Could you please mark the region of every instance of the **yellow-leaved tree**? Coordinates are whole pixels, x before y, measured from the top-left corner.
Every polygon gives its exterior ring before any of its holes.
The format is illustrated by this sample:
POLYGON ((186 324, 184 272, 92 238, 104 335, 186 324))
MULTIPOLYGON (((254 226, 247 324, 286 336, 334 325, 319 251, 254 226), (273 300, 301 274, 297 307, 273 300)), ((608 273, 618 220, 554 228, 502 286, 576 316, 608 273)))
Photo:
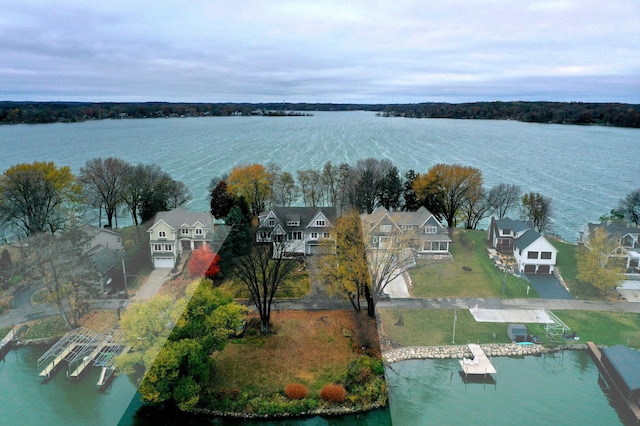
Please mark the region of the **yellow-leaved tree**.
POLYGON ((272 176, 262 164, 252 164, 251 165, 237 166, 233 168, 227 181, 228 187, 227 189, 230 194, 243 197, 251 207, 253 216, 258 216, 260 212, 264 210, 272 192, 272 176))
POLYGON ((621 282, 624 269, 622 262, 622 258, 616 255, 617 244, 615 239, 605 231, 603 227, 598 227, 589 237, 588 243, 578 249, 576 256, 578 273, 576 278, 580 281, 589 284, 602 292, 615 287, 621 282))

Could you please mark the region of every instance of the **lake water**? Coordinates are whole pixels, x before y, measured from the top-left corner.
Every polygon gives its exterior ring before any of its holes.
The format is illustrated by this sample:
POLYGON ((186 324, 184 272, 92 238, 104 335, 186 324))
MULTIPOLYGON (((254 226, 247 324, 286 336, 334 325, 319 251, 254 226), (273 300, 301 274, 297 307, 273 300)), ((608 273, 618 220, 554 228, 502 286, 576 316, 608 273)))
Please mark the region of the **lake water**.
POLYGON ((326 161, 355 163, 359 159, 369 157, 390 158, 403 173, 410 168, 423 173, 436 163, 458 163, 482 169, 487 188, 501 182, 518 184, 525 192, 536 191, 553 198, 554 231, 567 241, 574 242, 582 225, 588 221, 595 221, 616 206, 619 199, 639 186, 640 166, 635 154, 640 147, 640 129, 537 124, 506 121, 382 118, 370 112, 317 112, 313 117, 222 117, 171 119, 109 120, 64 124, 0 126, 0 171, 20 162, 53 161, 59 165, 69 165, 76 174, 87 160, 96 157, 116 156, 133 163, 157 163, 175 179, 185 182, 193 194, 192 210, 208 210, 207 187, 211 177, 227 172, 237 164, 274 162, 290 173, 303 168, 321 168, 326 161))
MULTIPOLYGON (((187 184, 195 198, 189 207, 194 210, 208 210, 207 185, 212 177, 227 172, 236 164, 273 161, 290 173, 303 168, 320 168, 328 159, 337 164, 369 157, 390 158, 402 172, 411 168, 423 173, 436 163, 458 163, 481 168, 488 187, 501 182, 515 183, 525 191, 537 191, 554 199, 554 231, 568 241, 574 241, 581 226, 614 208, 621 197, 639 187, 640 165, 635 154, 640 146, 640 129, 529 124, 509 121, 491 121, 379 118, 369 112, 322 112, 310 117, 232 117, 98 121, 68 124, 0 126, 0 171, 22 162, 47 161, 70 166, 75 173, 90 158, 116 156, 133 163, 157 163, 174 178, 187 184)), ((562 358, 495 359, 499 373, 496 387, 462 384, 453 361, 414 361, 395 364, 389 374, 390 410, 394 424, 575 424, 614 425, 622 423, 597 381, 597 370, 587 357, 570 352, 562 358)), ((0 367, 0 424, 42 424, 45 420, 49 425, 116 424, 127 408, 136 388, 124 377, 117 378, 106 394, 97 394, 92 376, 71 384, 61 375, 45 385, 40 384, 35 365, 37 354, 33 348, 10 353, 0 367)), ((360 424, 388 424, 388 412, 382 411, 359 418, 360 424)), ((354 424, 355 418, 325 420, 317 418, 305 422, 314 425, 354 424)), ((131 424, 130 415, 121 424, 131 424)))

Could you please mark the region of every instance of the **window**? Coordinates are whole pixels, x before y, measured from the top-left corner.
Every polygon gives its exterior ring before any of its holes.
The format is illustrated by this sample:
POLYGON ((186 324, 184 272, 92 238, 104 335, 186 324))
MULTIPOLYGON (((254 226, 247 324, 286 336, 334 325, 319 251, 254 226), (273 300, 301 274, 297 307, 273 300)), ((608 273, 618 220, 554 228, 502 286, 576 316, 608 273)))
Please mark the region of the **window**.
POLYGON ((316 226, 324 227, 325 225, 325 221, 323 220, 316 220, 316 226))
POLYGON ((372 242, 375 244, 379 243, 378 242, 378 238, 377 236, 373 236, 372 238, 372 242))
POLYGON ((532 251, 527 253, 527 258, 530 259, 538 259, 538 252, 536 251, 532 251))
POLYGON ((388 224, 384 225, 380 225, 380 231, 383 232, 391 232, 391 230, 392 226, 388 224))
POLYGON ((325 239, 329 239, 330 237, 330 233, 326 232, 324 233, 323 234, 323 238, 325 239))
POLYGON ((310 238, 314 240, 317 240, 318 238, 318 233, 316 232, 312 232, 310 238))
POLYGON ((159 231, 158 233, 158 237, 161 238, 166 238, 166 232, 164 231, 159 231))
POLYGON ((502 235, 510 235, 511 231, 510 229, 503 229, 502 231, 502 235))
POLYGON ((203 229, 201 228, 196 228, 195 231, 195 235, 203 235, 203 229))
POLYGON ((183 229, 185 228, 181 229, 181 234, 184 235, 188 235, 189 233, 189 229, 183 229))
POLYGON ((436 226, 432 226, 428 225, 430 226, 425 226, 424 231, 425 234, 433 234, 437 233, 437 228, 436 226))
POLYGON ((271 227, 275 226, 275 219, 271 218, 270 220, 269 218, 269 226, 271 227))
POLYGON ((116 240, 119 244, 121 242, 121 238, 119 237, 118 236, 116 240))
POLYGON ((287 221, 287 226, 299 226, 300 224, 300 222, 299 221, 289 220, 291 221, 287 221))
POLYGON ((288 232, 288 239, 291 240, 302 240, 302 233, 303 232, 299 231, 288 232))
POLYGON ((448 248, 448 243, 446 242, 440 242, 439 245, 439 250, 442 251, 446 251, 448 248))
POLYGON ((160 244, 154 244, 154 251, 162 251, 162 245, 160 244))
POLYGON ((165 244, 164 247, 165 251, 172 251, 172 245, 170 244, 165 244))
POLYGON ((552 252, 541 252, 541 259, 547 259, 547 260, 552 258, 552 252))

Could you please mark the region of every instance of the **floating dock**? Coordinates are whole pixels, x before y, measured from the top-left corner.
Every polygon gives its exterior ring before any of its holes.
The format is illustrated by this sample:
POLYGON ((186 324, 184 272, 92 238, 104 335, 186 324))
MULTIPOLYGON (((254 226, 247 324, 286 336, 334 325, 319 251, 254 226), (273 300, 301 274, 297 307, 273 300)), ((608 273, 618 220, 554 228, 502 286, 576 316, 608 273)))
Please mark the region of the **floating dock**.
POLYGON ((485 377, 492 374, 496 374, 497 371, 480 346, 476 344, 467 344, 468 347, 473 357, 472 359, 464 358, 459 361, 465 376, 481 376, 485 377))

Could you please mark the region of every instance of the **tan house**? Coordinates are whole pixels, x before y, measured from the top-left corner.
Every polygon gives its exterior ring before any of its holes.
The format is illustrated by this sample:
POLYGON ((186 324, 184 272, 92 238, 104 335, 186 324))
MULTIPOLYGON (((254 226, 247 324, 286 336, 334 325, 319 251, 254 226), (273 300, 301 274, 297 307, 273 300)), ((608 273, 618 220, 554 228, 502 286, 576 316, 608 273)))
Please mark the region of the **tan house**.
POLYGON ((209 242, 213 229, 213 216, 208 212, 192 212, 180 207, 170 211, 157 212, 153 225, 148 229, 151 258, 154 268, 173 268, 179 255, 186 251, 192 251, 209 242))
POLYGON ((420 254, 451 256, 449 249, 452 240, 448 235, 447 231, 432 213, 424 207, 412 212, 389 212, 385 207, 378 207, 370 214, 365 214, 361 216, 364 234, 368 248, 383 249, 387 247, 397 238, 404 237, 408 238, 408 246, 420 254))

